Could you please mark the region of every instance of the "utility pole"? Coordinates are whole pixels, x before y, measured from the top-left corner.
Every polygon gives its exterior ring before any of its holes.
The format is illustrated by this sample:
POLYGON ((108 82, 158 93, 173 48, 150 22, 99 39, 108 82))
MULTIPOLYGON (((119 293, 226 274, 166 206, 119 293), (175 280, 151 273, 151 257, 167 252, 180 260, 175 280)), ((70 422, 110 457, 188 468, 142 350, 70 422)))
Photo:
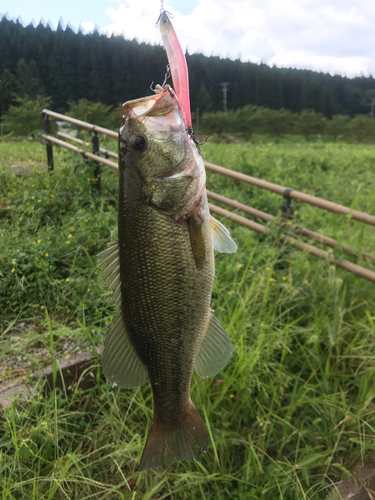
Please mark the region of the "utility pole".
POLYGON ((374 112, 375 102, 375 98, 373 98, 375 97, 371 98, 371 109, 370 116, 373 120, 374 116, 374 112))
POLYGON ((223 95, 223 111, 226 112, 227 112, 227 94, 228 86, 231 84, 228 82, 223 82, 221 83, 223 95))

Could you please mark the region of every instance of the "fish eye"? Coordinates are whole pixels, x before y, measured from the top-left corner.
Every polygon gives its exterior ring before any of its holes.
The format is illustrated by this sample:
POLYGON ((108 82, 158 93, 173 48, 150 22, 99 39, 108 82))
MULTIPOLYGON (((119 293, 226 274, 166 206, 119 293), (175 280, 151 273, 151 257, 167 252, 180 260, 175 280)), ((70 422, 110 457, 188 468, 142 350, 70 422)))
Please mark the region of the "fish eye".
POLYGON ((135 136, 131 139, 131 143, 134 149, 141 152, 145 151, 147 148, 147 142, 144 136, 135 136))

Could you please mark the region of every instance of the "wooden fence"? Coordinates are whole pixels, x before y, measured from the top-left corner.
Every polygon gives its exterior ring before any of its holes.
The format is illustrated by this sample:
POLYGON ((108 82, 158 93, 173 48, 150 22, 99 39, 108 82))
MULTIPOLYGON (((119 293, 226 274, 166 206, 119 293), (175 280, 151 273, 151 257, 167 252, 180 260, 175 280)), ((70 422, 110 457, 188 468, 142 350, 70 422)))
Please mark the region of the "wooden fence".
MULTIPOLYGON (((334 239, 302 227, 284 224, 291 208, 290 203, 291 198, 338 214, 343 215, 370 225, 375 226, 375 216, 307 194, 219 166, 205 162, 206 169, 211 171, 270 191, 283 196, 284 201, 281 207, 283 212, 281 219, 210 191, 207 192, 209 199, 221 203, 259 219, 269 222, 280 220, 284 231, 289 234, 281 234, 281 241, 298 249, 307 252, 317 258, 330 261, 337 266, 370 281, 375 282, 375 272, 369 269, 344 259, 335 259, 332 253, 319 249, 312 245, 296 239, 296 236, 302 236, 332 248, 339 247, 347 254, 353 256, 361 256, 364 260, 375 263, 375 256, 367 252, 358 252, 351 247, 334 239)), ((45 134, 40 134, 47 147, 47 160, 49 170, 54 171, 53 152, 53 144, 78 153, 98 163, 94 173, 99 191, 101 194, 101 174, 100 163, 116 170, 119 165, 108 158, 118 159, 118 154, 100 147, 99 133, 118 139, 118 133, 102 127, 82 121, 45 109, 42 113, 45 123, 45 134), (89 143, 59 131, 56 135, 77 144, 77 146, 62 140, 51 135, 51 118, 58 119, 89 130, 92 134, 92 153, 84 148, 91 147, 89 143)), ((218 214, 254 231, 265 234, 269 231, 268 227, 210 203, 209 206, 212 213, 218 214)))

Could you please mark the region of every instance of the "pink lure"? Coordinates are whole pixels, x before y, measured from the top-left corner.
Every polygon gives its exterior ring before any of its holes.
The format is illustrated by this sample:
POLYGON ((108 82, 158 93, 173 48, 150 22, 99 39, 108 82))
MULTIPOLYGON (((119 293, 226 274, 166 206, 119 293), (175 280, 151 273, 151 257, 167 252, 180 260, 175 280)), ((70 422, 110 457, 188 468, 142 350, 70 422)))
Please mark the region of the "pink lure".
POLYGON ((176 34, 167 13, 165 11, 161 13, 160 20, 160 30, 164 46, 167 53, 173 85, 184 119, 186 127, 190 128, 192 124, 190 108, 189 85, 187 63, 176 34))

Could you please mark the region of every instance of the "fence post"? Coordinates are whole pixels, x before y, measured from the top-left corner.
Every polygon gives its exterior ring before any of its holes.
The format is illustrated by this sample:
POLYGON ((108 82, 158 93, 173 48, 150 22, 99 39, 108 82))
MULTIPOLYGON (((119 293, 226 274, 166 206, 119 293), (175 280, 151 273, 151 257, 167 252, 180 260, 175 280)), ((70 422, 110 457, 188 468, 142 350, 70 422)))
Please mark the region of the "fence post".
MULTIPOLYGON (((93 130, 92 141, 92 147, 93 153, 99 156, 100 156, 100 142, 98 134, 95 130, 93 130)), ((102 194, 101 183, 101 164, 97 163, 95 168, 94 175, 96 182, 97 188, 100 195, 102 194)))
MULTIPOLYGON (((53 146, 51 142, 47 141, 46 144, 47 154, 47 158, 48 170, 52 172, 54 169, 53 150, 53 146)), ((45 112, 43 109, 42 114, 42 118, 44 119, 45 131, 46 134, 49 135, 51 134, 51 120, 49 116, 45 112)))
POLYGON ((293 190, 292 188, 286 188, 283 195, 284 200, 283 201, 280 208, 282 213, 281 216, 284 221, 288 221, 287 220, 292 218, 294 209, 291 203, 290 194, 293 190))

